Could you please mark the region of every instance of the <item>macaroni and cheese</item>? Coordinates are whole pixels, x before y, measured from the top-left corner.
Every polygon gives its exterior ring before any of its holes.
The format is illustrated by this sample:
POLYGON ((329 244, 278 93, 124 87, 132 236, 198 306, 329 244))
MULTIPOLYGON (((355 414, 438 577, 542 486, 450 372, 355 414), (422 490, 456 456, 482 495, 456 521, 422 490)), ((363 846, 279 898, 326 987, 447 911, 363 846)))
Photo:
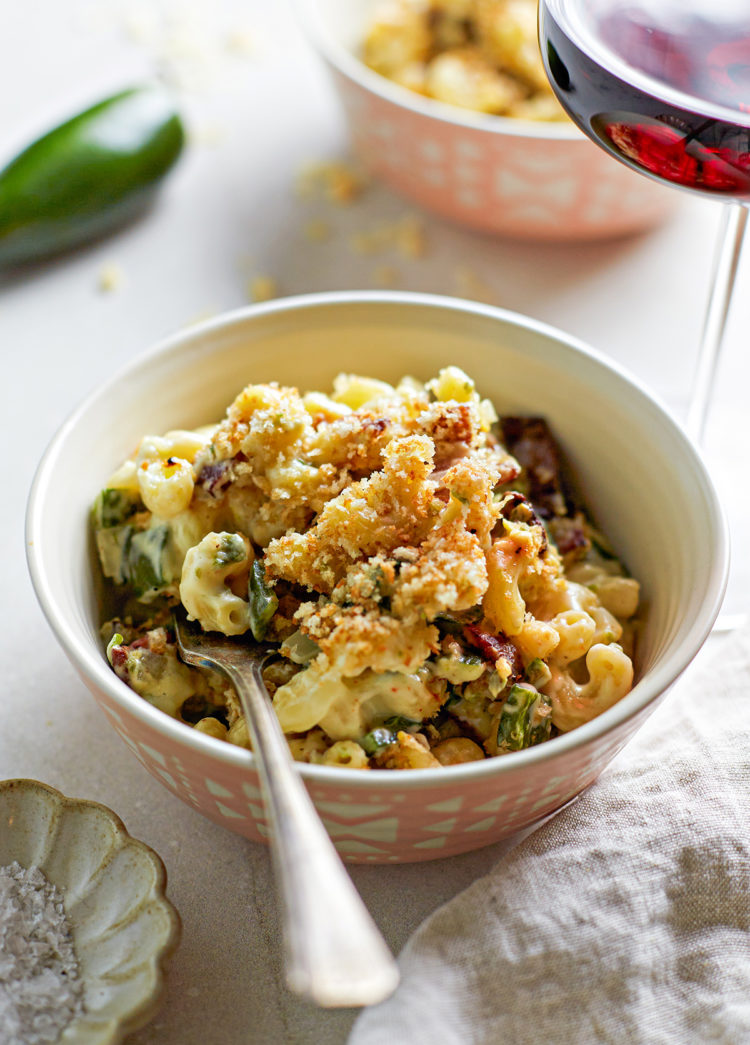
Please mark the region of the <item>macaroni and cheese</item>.
POLYGON ((362 59, 374 71, 413 91, 465 109, 529 120, 556 121, 568 119, 554 96, 543 67, 537 40, 537 0, 380 0, 362 46, 362 59))
POLYGON ((497 756, 546 741, 599 715, 630 690, 633 680, 632 649, 639 588, 566 490, 557 445, 542 418, 498 415, 464 371, 449 366, 425 384, 406 377, 396 384, 340 373, 328 394, 253 383, 239 393, 221 422, 209 428, 146 436, 97 498, 93 511, 94 531, 110 609, 102 633, 113 670, 143 698, 201 732, 245 746, 251 745, 237 697, 223 677, 187 666, 179 659, 170 627, 170 607, 179 604, 206 630, 277 645, 279 655, 265 670, 266 687, 296 760, 364 769, 436 767, 497 756))

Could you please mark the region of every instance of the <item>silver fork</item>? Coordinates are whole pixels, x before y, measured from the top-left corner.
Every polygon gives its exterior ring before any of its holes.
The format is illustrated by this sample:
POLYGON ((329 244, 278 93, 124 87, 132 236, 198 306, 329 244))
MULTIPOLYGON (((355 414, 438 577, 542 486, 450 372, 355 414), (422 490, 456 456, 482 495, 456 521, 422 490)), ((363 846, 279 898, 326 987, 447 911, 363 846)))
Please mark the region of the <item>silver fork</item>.
POLYGON ((276 650, 243 638, 237 641, 217 633, 204 633, 198 624, 187 621, 184 615, 174 614, 174 627, 180 655, 188 663, 221 671, 234 685, 245 715, 271 826, 270 845, 280 903, 284 945, 286 982, 290 990, 324 1007, 360 1006, 374 1004, 389 996, 398 984, 399 972, 395 961, 347 873, 298 774, 262 678, 262 666, 276 650))

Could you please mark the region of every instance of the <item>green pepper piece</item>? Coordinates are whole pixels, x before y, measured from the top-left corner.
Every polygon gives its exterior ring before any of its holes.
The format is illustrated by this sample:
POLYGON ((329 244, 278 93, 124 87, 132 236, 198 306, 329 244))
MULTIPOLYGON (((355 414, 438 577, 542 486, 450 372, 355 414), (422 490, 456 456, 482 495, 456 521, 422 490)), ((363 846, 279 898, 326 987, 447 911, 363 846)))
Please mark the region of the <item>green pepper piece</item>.
POLYGON ((530 717, 529 734, 529 747, 550 740, 552 727, 551 708, 551 702, 545 694, 540 694, 538 699, 532 707, 530 717))
POLYGON ((266 581, 264 562, 257 558, 253 563, 250 573, 249 588, 250 626, 254 639, 259 642, 264 639, 270 622, 278 606, 278 598, 266 581))
POLYGON ((140 503, 140 498, 135 494, 125 490, 106 488, 100 492, 93 505, 94 525, 98 528, 109 528, 123 524, 137 509, 140 503))
POLYGON ((603 559, 611 561, 619 562, 617 555, 607 537, 603 534, 596 530, 589 524, 587 527, 586 533, 594 549, 603 559))
POLYGON ((399 731, 408 732, 415 727, 420 726, 422 722, 409 719, 403 716, 393 716, 384 721, 383 725, 395 733, 399 731))
POLYGON ((109 641, 106 647, 106 654, 109 664, 112 665, 112 651, 115 646, 122 645, 124 638, 122 634, 115 632, 109 641))
POLYGON ((452 685, 448 684, 447 689, 447 698, 442 706, 443 709, 448 709, 460 703, 462 698, 461 693, 458 692, 452 685))
POLYGON ((396 738, 395 733, 386 728, 381 727, 371 730, 358 742, 369 757, 375 755, 395 742, 396 738))
POLYGON ((144 86, 128 89, 106 99, 55 128, 27 147, 0 174, 0 264, 7 265, 36 261, 90 241, 127 222, 147 205, 158 182, 169 170, 181 152, 185 137, 183 124, 167 93, 159 87, 144 86))
POLYGON ((134 592, 137 597, 165 587, 171 579, 165 567, 165 554, 170 530, 166 524, 161 524, 155 527, 133 533, 126 547, 123 565, 123 571, 134 592))
POLYGON ((530 663, 526 669, 526 678, 533 686, 537 687, 545 685, 551 679, 551 672, 547 664, 541 658, 535 658, 530 663))
POLYGON ((107 526, 96 530, 96 542, 103 573, 119 584, 130 585, 133 594, 139 599, 147 593, 151 595, 167 586, 174 578, 168 562, 168 544, 170 533, 169 526, 163 523, 140 531, 130 524, 107 526))
POLYGON ((521 685, 513 685, 503 706, 498 726, 497 743, 499 748, 513 751, 523 749, 549 739, 551 728, 550 706, 549 698, 534 689, 521 685))
POLYGON ((113 579, 116 584, 124 584, 127 580, 127 550, 134 531, 133 527, 129 525, 124 525, 96 529, 95 534, 96 546, 103 575, 113 579))
POLYGON ((221 533, 219 543, 214 558, 214 562, 217 569, 223 569, 227 566, 241 562, 247 557, 247 549, 241 535, 236 533, 221 533))
POLYGON ((298 630, 285 638, 281 645, 281 653, 294 663, 307 666, 321 651, 319 646, 308 636, 298 630))
POLYGON ((511 750, 520 750, 527 746, 528 719, 530 708, 537 695, 536 691, 519 685, 513 685, 503 707, 498 727, 497 744, 501 747, 511 750))

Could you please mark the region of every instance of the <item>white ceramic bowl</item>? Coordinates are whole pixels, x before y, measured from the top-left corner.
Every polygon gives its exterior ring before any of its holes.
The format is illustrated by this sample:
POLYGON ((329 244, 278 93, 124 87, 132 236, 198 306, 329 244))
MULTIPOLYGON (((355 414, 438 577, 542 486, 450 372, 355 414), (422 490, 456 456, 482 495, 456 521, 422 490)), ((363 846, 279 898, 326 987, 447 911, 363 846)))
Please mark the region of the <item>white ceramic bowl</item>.
POLYGON ((571 123, 535 122, 477 113, 421 96, 370 70, 358 57, 377 0, 297 0, 296 7, 310 42, 326 63, 345 113, 354 150, 368 170, 410 200, 449 219, 486 232, 541 241, 590 240, 636 232, 654 225, 673 210, 676 193, 616 162, 571 123))
POLYGON ((67 1026, 60 1039, 61 1045, 114 1045, 152 1018, 162 1001, 165 967, 180 938, 180 917, 165 895, 166 874, 161 860, 153 850, 130 836, 121 821, 109 808, 95 802, 68 798, 52 788, 31 779, 0 780, 0 866, 6 867, 16 861, 24 868, 39 867, 50 883, 62 891, 66 916, 70 924, 83 987, 84 1013, 67 1026))
POLYGON ((676 422, 640 385, 611 362, 562 333, 528 318, 479 304, 438 297, 390 292, 353 292, 284 299, 238 311, 176 334, 134 362, 86 399, 58 433, 42 459, 29 501, 27 527, 29 565, 35 589, 53 631, 120 736, 161 783, 205 815, 253 839, 269 834, 252 755, 167 717, 137 696, 110 670, 101 647, 88 535, 89 506, 104 481, 144 434, 215 421, 245 383, 275 379, 304 388, 326 388, 338 370, 358 371, 391 381, 407 372, 425 380, 447 364, 461 364, 500 411, 541 413, 550 420, 596 520, 642 585, 646 621, 638 651, 637 685, 621 702, 581 728, 525 751, 441 770, 365 772, 310 764, 299 769, 340 851, 351 861, 423 860, 477 848, 520 829, 561 806, 590 783, 639 726, 702 645, 719 610, 728 571, 727 532, 720 505, 700 457, 676 422))

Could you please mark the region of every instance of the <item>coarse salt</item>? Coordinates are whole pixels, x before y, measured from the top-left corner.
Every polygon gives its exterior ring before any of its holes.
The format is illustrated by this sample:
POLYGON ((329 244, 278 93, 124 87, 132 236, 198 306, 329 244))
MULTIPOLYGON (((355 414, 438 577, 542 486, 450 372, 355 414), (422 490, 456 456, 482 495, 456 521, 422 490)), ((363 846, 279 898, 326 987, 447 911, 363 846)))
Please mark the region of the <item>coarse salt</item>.
POLYGON ((24 868, 17 862, 0 868, 0 1045, 46 1045, 57 1041, 69 1023, 83 1012, 83 987, 68 921, 65 914, 62 895, 38 867, 24 868))

